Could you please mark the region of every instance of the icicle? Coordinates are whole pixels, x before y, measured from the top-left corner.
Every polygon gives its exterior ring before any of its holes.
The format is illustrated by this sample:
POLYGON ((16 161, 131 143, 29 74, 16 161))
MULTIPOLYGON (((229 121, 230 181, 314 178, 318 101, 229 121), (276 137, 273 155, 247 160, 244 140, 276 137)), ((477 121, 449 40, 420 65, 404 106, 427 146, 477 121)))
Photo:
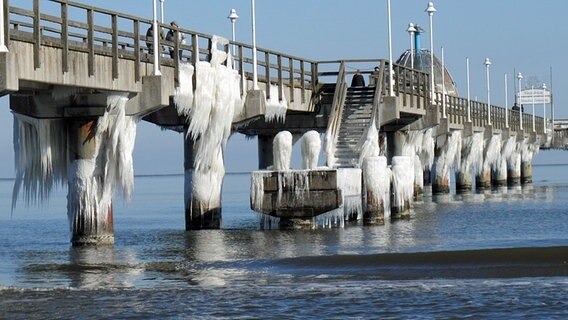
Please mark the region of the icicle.
POLYGON ((37 119, 14 113, 14 134, 13 138, 15 161, 16 177, 12 197, 12 210, 15 209, 20 190, 23 189, 26 205, 43 203, 48 199, 54 187, 63 185, 67 178, 68 159, 67 154, 67 128, 63 120, 37 119))
POLYGON ((266 122, 272 122, 274 121, 283 123, 285 120, 286 113, 288 106, 285 95, 282 93, 282 100, 279 100, 279 96, 278 91, 279 91, 279 87, 275 85, 270 85, 269 89, 270 91, 270 98, 266 100, 266 104, 265 119, 266 122))
POLYGON ((387 157, 367 157, 363 164, 363 178, 365 182, 365 189, 363 193, 365 195, 371 194, 374 196, 373 203, 382 203, 385 211, 385 216, 390 216, 390 189, 391 173, 387 166, 387 157))
POLYGON ((321 148, 321 141, 320 136, 318 132, 314 130, 310 130, 303 135, 301 139, 301 148, 303 164, 303 169, 316 169, 318 166, 319 155, 321 148))
POLYGON ((459 151, 461 151, 461 131, 453 131, 449 133, 448 132, 445 143, 440 147, 441 151, 436 160, 436 176, 441 178, 445 177, 449 177, 450 173, 450 169, 452 166, 456 166, 460 163, 461 155, 459 151))
POLYGON ((174 103, 177 109, 178 115, 186 117, 186 122, 190 117, 194 102, 193 85, 194 66, 190 63, 185 62, 180 64, 179 86, 176 90, 174 96, 174 103))
POLYGON ((413 174, 411 170, 411 158, 406 156, 396 156, 392 158, 392 177, 393 199, 394 203, 392 204, 394 207, 403 208, 406 202, 408 202, 412 199, 413 195, 413 182, 414 184, 413 174))
POLYGON ((483 164, 483 171, 489 170, 497 165, 500 156, 501 150, 501 135, 493 135, 490 139, 487 145, 485 154, 485 158, 483 164))
POLYGON ((358 219, 360 219, 362 214, 362 202, 361 198, 362 186, 362 173, 361 169, 355 168, 341 168, 337 170, 337 186, 342 191, 344 218, 346 218, 353 214, 357 214, 358 219))
POLYGON ((379 143, 379 135, 375 123, 374 119, 371 124, 368 128, 363 142, 360 148, 360 154, 358 162, 358 167, 362 167, 364 159, 367 157, 378 157, 380 152, 379 143))

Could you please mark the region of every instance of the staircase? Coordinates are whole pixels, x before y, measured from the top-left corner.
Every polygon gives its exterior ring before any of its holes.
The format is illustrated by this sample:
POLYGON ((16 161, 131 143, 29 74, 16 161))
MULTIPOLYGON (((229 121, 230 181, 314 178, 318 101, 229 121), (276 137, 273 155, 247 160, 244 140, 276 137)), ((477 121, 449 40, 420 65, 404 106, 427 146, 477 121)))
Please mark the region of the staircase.
POLYGON ((352 167, 358 162, 359 154, 357 147, 371 119, 375 87, 351 87, 348 88, 341 118, 341 124, 339 129, 336 147, 335 156, 337 158, 336 167, 352 167))

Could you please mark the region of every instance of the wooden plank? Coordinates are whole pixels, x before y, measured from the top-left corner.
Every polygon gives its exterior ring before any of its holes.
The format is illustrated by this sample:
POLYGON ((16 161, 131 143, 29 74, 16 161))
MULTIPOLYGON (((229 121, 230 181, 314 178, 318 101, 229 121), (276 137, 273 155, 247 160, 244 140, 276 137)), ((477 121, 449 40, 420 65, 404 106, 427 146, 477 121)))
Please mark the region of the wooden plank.
POLYGON ((306 99, 305 97, 306 93, 305 78, 305 72, 304 61, 302 60, 300 60, 300 73, 301 91, 301 103, 304 104, 306 99))
POLYGON ((9 0, 0 0, 0 1, 4 1, 4 13, 3 11, 4 17, 4 30, 5 34, 4 35, 4 39, 6 47, 9 47, 10 41, 10 24, 9 13, 10 9, 9 5, 9 0))
POLYGON ((116 80, 119 76, 118 67, 118 58, 119 60, 118 53, 118 26, 117 15, 112 15, 112 31, 113 29, 112 38, 112 78, 116 80))
POLYGON ((62 49, 62 69, 63 73, 69 72, 68 57, 69 53, 68 32, 68 7, 67 3, 61 3, 61 17, 62 21, 61 28, 62 35, 61 33, 62 49))
POLYGON ((140 37, 140 24, 139 20, 133 20, 134 25, 133 30, 134 28, 134 47, 135 53, 134 51, 135 57, 135 82, 139 82, 141 78, 140 72, 141 66, 141 58, 140 37))
POLYGON ((88 51, 88 75, 90 76, 94 76, 94 62, 95 58, 94 53, 94 31, 93 26, 94 22, 93 15, 93 11, 94 10, 90 9, 87 11, 88 29, 87 43, 88 51))
POLYGON ((278 100, 279 102, 283 101, 283 84, 282 65, 282 57, 281 55, 277 55, 278 78, 278 100))
POLYGON ((41 56, 40 58, 41 43, 40 14, 40 0, 34 0, 33 6, 34 6, 34 43, 34 68, 37 69, 41 67, 41 56))
POLYGON ((199 59, 199 43, 198 45, 199 38, 197 34, 193 34, 191 35, 192 41, 192 57, 191 55, 192 62, 194 66, 193 81, 193 87, 195 91, 196 85, 196 76, 198 71, 197 66, 199 59))
POLYGON ((289 62, 289 69, 290 67, 289 76, 290 94, 290 103, 294 102, 294 66, 293 64, 294 62, 292 58, 288 58, 289 62))
POLYGON ((265 91, 266 95, 266 99, 269 100, 270 98, 270 66, 269 68, 270 62, 270 54, 267 52, 265 52, 265 71, 266 87, 265 91))
POLYGON ((239 58, 239 72, 241 76, 241 84, 240 82, 241 95, 245 94, 244 93, 244 87, 246 79, 245 73, 244 70, 244 65, 243 46, 241 45, 238 46, 239 58))

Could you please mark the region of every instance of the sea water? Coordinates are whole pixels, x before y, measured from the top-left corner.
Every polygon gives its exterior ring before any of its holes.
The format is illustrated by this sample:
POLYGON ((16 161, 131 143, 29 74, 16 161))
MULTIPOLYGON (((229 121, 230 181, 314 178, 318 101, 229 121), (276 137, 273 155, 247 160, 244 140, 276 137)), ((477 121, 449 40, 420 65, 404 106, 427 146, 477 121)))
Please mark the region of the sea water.
POLYGON ((66 191, 56 191, 44 207, 27 208, 19 202, 14 213, 10 212, 12 181, 0 179, 0 319, 89 318, 342 318, 568 318, 568 267, 564 261, 568 261, 568 177, 558 172, 567 172, 568 166, 534 166, 534 184, 527 186, 461 195, 432 196, 427 191, 423 201, 414 204, 411 219, 370 227, 346 224, 344 228, 303 231, 260 230, 257 216, 249 208, 250 174, 226 174, 223 186, 223 229, 184 232, 183 175, 136 177, 132 202, 125 203, 117 196, 114 204, 115 246, 75 248, 70 246, 66 207, 66 191))

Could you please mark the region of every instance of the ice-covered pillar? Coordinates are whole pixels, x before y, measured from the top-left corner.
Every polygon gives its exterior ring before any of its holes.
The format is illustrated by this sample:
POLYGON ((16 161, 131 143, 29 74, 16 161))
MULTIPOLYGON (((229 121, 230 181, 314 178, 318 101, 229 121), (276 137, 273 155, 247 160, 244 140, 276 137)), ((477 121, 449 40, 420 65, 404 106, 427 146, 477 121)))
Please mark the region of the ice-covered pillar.
POLYGON ((414 180, 412 166, 413 159, 411 157, 403 156, 396 156, 392 158, 392 187, 391 216, 393 219, 408 218, 410 215, 410 206, 413 195, 413 190, 414 180))
POLYGON ((521 183, 524 184, 528 184, 532 183, 532 161, 528 160, 529 161, 521 161, 521 183))
POLYGON ((520 184, 521 180, 521 157, 520 153, 516 153, 514 154, 513 154, 511 159, 507 164, 507 182, 509 186, 515 186, 520 184))
POLYGON ((447 145, 446 147, 448 137, 446 135, 446 141, 442 143, 437 142, 435 150, 435 158, 432 169, 433 173, 432 190, 432 194, 446 193, 450 193, 450 171, 445 168, 447 165, 445 159, 446 151, 447 145))
POLYGON ((96 161, 98 150, 96 135, 97 127, 97 120, 87 120, 85 121, 74 121, 70 123, 69 146, 70 165, 68 171, 68 202, 67 207, 72 236, 71 241, 73 246, 98 245, 114 245, 114 232, 112 202, 106 207, 98 207, 99 197, 94 181, 104 181, 104 171, 99 168, 96 161))
MULTIPOLYGON (((187 133, 187 128, 185 128, 184 137, 184 196, 185 218, 186 230, 202 229, 202 221, 205 217, 201 217, 200 207, 199 202, 193 199, 193 183, 194 163, 195 159, 194 154, 194 141, 187 133)), ((213 220, 205 224, 208 225, 219 225, 220 221, 214 222, 213 220)), ((220 220, 220 209, 216 219, 220 220)))
POLYGON ((458 168, 460 169, 456 170, 455 176, 456 180, 456 191, 457 193, 461 193, 468 192, 472 190, 473 180, 472 175, 471 168, 458 168))
POLYGON ((482 166, 480 167, 476 175, 476 189, 479 190, 483 190, 490 189, 491 187, 491 171, 490 167, 482 166))
POLYGON ((497 187, 502 187, 507 186, 507 163, 506 159, 502 158, 504 159, 499 159, 496 164, 492 169, 491 176, 491 182, 492 186, 497 187))
POLYGON ((390 173, 387 167, 387 161, 386 157, 367 157, 363 162, 363 186, 365 203, 364 201, 363 225, 371 225, 384 224, 385 214, 385 209, 391 209, 388 208, 390 200, 390 173))
POLYGON ((258 147, 258 169, 261 170, 266 169, 274 163, 273 154, 273 143, 274 135, 257 135, 258 147))

